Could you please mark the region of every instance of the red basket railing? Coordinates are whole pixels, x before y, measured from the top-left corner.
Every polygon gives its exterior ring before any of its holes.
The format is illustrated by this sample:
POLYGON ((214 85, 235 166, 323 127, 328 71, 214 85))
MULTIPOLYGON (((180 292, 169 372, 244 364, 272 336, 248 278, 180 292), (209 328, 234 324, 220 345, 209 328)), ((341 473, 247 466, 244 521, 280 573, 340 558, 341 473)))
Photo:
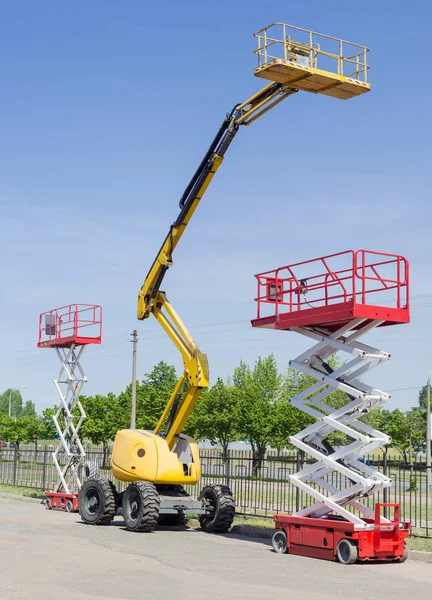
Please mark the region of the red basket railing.
POLYGON ((378 305, 409 310, 409 262, 402 256, 366 250, 351 250, 297 263, 255 275, 258 284, 257 307, 257 317, 268 316, 262 314, 264 306, 272 305, 271 313, 277 315, 281 312, 293 312, 308 309, 348 303, 354 305, 378 305))
POLYGON ((78 344, 100 344, 102 336, 102 309, 100 305, 82 304, 74 304, 58 308, 41 314, 39 318, 39 326, 38 347, 51 346, 67 346, 73 343, 78 344))

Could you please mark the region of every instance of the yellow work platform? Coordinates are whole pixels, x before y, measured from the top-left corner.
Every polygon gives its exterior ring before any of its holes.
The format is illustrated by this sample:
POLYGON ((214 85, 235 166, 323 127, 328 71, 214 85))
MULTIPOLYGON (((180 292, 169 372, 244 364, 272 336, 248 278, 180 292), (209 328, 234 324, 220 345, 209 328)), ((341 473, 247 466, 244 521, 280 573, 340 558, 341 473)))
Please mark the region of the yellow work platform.
POLYGON ((258 77, 276 82, 284 83, 288 86, 297 88, 297 89, 314 93, 318 93, 342 99, 348 99, 362 94, 370 90, 370 84, 314 68, 301 65, 282 59, 274 59, 266 64, 255 69, 254 74, 258 77))
POLYGON ((370 91, 370 85, 367 80, 368 65, 366 61, 366 56, 369 50, 367 47, 322 34, 281 23, 274 23, 255 33, 258 43, 255 53, 258 57, 258 66, 254 72, 255 76, 268 80, 285 84, 289 87, 314 93, 318 93, 342 99, 349 99, 370 91))

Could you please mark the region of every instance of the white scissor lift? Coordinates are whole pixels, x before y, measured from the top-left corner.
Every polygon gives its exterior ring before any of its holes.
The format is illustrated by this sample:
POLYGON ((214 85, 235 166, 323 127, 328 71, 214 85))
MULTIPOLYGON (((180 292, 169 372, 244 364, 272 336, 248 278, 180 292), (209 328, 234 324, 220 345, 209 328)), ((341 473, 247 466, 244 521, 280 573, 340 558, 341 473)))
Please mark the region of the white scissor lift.
POLYGON ((360 420, 371 410, 391 400, 388 394, 364 382, 362 376, 391 357, 387 353, 358 340, 378 327, 409 322, 409 267, 405 257, 362 250, 349 251, 291 265, 257 275, 258 287, 258 314, 252 326, 293 331, 313 340, 313 346, 290 362, 290 366, 311 377, 311 386, 290 400, 291 404, 310 416, 312 423, 290 439, 291 443, 308 456, 307 466, 290 476, 290 482, 311 498, 312 503, 291 515, 275 515, 276 531, 272 540, 275 551, 331 560, 350 565, 356 561, 379 560, 405 561, 407 555, 406 543, 411 524, 401 521, 399 504, 377 503, 373 509, 364 500, 392 485, 387 476, 367 465, 363 457, 391 441, 389 437, 360 420), (328 397, 337 390, 343 391, 347 402, 333 401, 328 397), (382 506, 394 508, 392 518, 386 518, 381 512, 382 506), (331 443, 331 436, 336 432, 343 441, 337 445, 331 443))
POLYGON ((99 305, 73 304, 40 314, 38 348, 54 348, 61 364, 60 372, 54 383, 61 401, 53 418, 59 441, 52 455, 58 478, 54 490, 46 492, 46 505, 47 509, 60 508, 70 512, 78 512, 78 492, 81 486, 80 477, 85 458, 85 452, 79 435, 80 429, 86 415, 79 398, 83 385, 87 380, 81 364, 81 360, 85 347, 89 344, 100 344, 102 331, 102 309, 99 305))

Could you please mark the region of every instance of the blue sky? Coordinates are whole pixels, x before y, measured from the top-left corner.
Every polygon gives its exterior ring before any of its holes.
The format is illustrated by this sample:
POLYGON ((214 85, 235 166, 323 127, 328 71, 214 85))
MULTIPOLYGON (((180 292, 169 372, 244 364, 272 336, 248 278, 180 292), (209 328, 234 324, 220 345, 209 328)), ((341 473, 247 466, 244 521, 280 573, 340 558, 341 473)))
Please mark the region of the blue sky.
POLYGON ((23 398, 34 400, 39 410, 58 400, 52 381, 59 369, 54 351, 36 349, 38 313, 72 302, 98 303, 104 307, 104 345, 89 349, 83 359, 88 378, 86 393, 120 392, 131 379, 131 348, 128 332, 139 329, 138 370, 142 376, 161 358, 181 368, 179 357, 155 322, 135 320, 136 294, 168 228, 176 216, 178 199, 227 111, 259 89, 261 82, 252 76, 255 65, 253 32, 274 21, 283 21, 369 46, 371 93, 347 102, 300 92, 238 135, 175 255, 175 265, 164 281, 169 297, 209 359, 212 379, 228 376, 241 358, 250 363, 273 350, 282 369, 307 345, 293 333, 252 330, 248 320, 254 317, 255 273, 281 265, 350 248, 366 248, 403 254, 411 261, 412 324, 373 333, 368 340, 393 353, 390 363, 371 373, 368 381, 393 392, 393 406, 406 409, 417 403, 415 388, 423 384, 432 365, 432 289, 429 245, 431 213, 427 168, 430 164, 430 82, 427 76, 431 9, 426 2, 322 2, 204 2, 81 1, 68 4, 45 1, 0 2, 0 123, 0 225, 2 300, 0 364, 0 389, 28 385, 23 398))

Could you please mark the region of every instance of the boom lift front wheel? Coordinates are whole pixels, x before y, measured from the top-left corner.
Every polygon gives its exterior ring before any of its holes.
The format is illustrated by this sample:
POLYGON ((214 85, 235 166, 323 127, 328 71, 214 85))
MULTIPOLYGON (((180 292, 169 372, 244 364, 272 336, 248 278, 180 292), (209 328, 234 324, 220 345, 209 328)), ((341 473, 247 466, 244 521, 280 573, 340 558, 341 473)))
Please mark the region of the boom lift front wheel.
POLYGON ((160 505, 160 498, 156 488, 151 482, 137 481, 129 485, 124 493, 122 505, 123 516, 125 524, 128 530, 139 532, 152 532, 155 528, 158 522, 160 505))
POLYGON ((206 511, 205 514, 200 515, 199 519, 201 527, 205 532, 219 533, 223 533, 228 531, 232 525, 235 513, 235 506, 233 497, 230 489, 226 486, 218 484, 213 484, 204 487, 200 494, 198 499, 203 502, 203 507, 206 511))

